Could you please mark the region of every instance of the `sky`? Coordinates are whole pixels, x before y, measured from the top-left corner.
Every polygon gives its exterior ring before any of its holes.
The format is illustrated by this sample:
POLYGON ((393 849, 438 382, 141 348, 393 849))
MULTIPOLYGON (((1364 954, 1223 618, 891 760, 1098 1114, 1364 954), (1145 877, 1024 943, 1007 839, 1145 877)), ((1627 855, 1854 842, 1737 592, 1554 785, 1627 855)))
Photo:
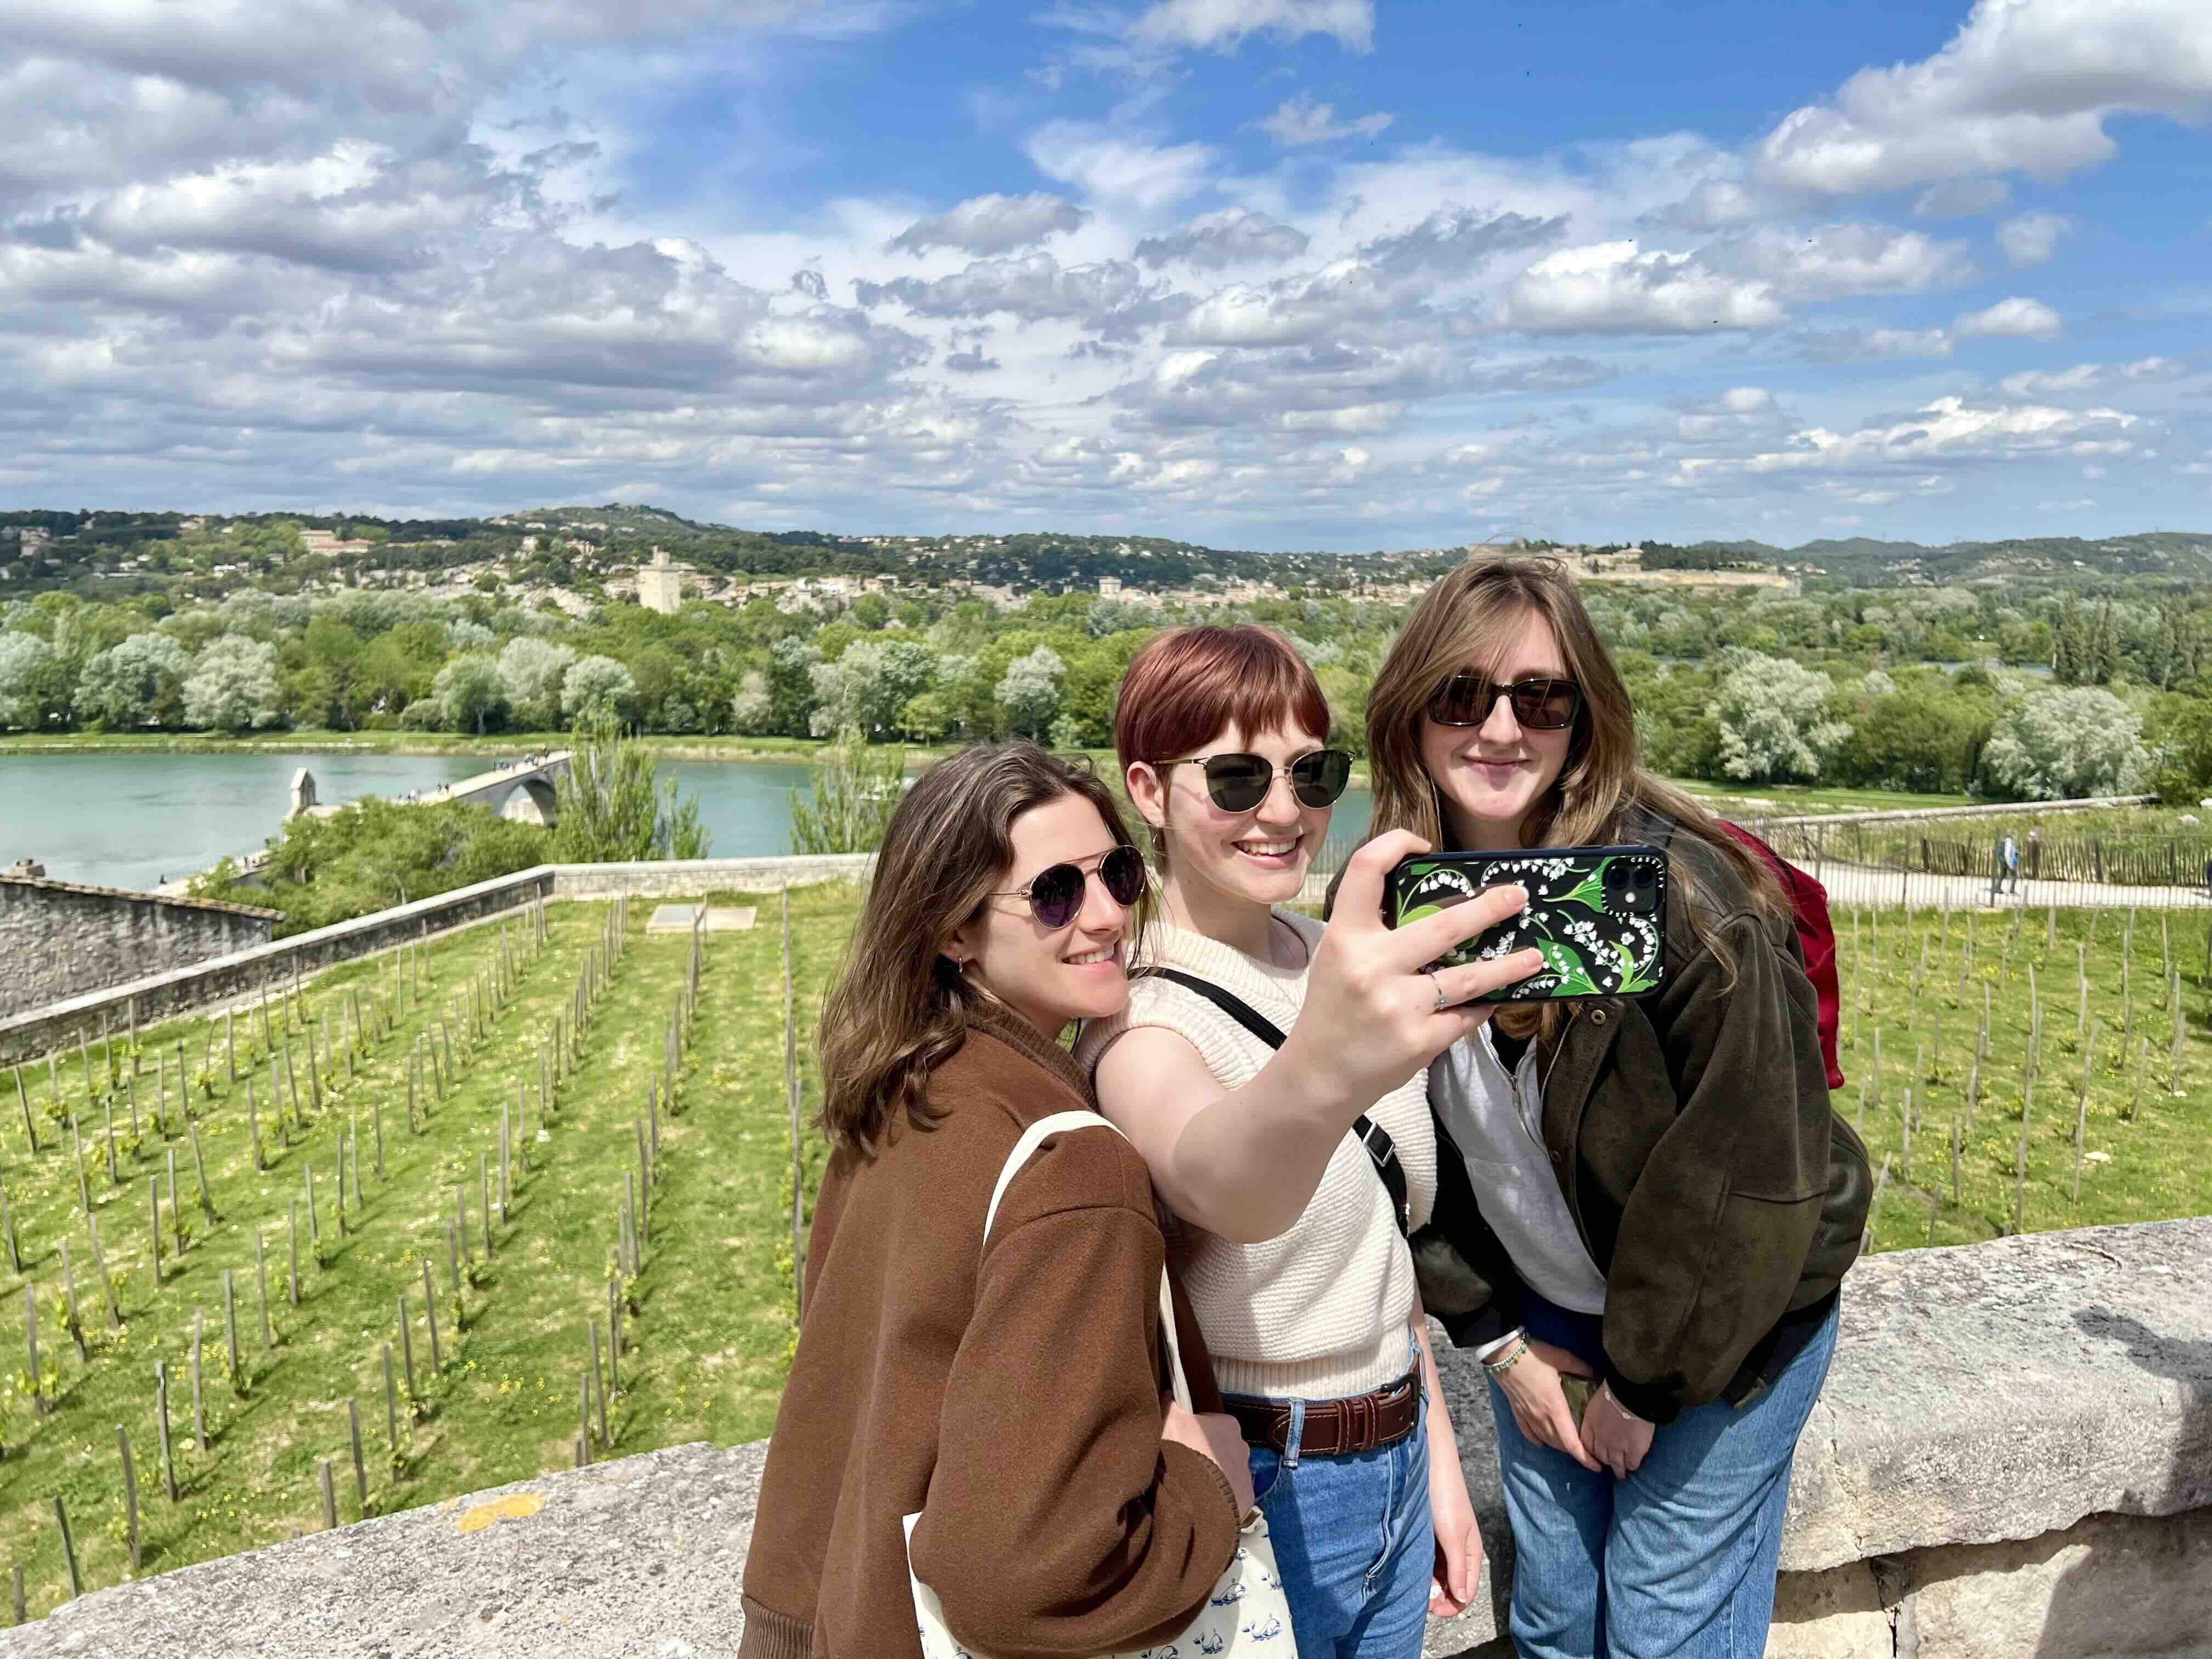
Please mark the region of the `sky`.
POLYGON ((1256 549, 1409 549, 1522 535, 1586 541, 1862 536, 1923 541, 2212 528, 2212 7, 2199 0, 0 0, 0 506, 474 516, 554 503, 647 502, 726 525, 860 534, 1036 531, 1153 534, 1256 549))

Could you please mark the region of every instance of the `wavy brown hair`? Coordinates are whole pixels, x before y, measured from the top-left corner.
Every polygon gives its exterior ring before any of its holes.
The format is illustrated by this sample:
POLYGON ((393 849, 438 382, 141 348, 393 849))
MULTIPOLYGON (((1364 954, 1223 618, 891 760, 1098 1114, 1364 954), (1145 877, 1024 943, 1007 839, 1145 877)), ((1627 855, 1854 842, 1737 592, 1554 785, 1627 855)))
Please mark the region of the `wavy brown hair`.
POLYGON ((837 977, 824 1001, 817 1043, 824 1084, 823 1130, 835 1145, 869 1158, 903 1120, 926 1131, 938 1121, 927 1100, 930 1074, 963 1045, 970 1017, 990 993, 963 975, 942 952, 952 936, 1011 876, 1012 825, 1024 813, 1072 794, 1091 801, 1116 842, 1134 846, 1109 790, 1085 764, 1070 763, 1026 741, 967 748, 925 770, 900 801, 887 828, 870 890, 837 977))
MULTIPOLYGON (((1421 760, 1422 724, 1431 696, 1455 672, 1470 668, 1497 675, 1531 612, 1547 620, 1568 674, 1582 689, 1582 702, 1559 776, 1523 822, 1523 841, 1529 848, 1613 844, 1644 838, 1637 830, 1638 810, 1664 813, 1677 823, 1673 846, 1695 841, 1742 881, 1762 911, 1776 920, 1790 915, 1789 901, 1761 858, 1731 837, 1698 799, 1648 771, 1642 763, 1629 691, 1562 565, 1545 558, 1485 556, 1468 562, 1436 582, 1419 604, 1378 672, 1368 701, 1366 727, 1373 804, 1370 837, 1402 827, 1438 846, 1443 843, 1441 799, 1421 760)), ((1694 868, 1677 854, 1670 857, 1670 878, 1682 893, 1692 929, 1721 956, 1732 979, 1735 964, 1705 925, 1713 901, 1694 868)), ((1537 1012, 1525 1007, 1500 1010, 1508 1032, 1526 1036, 1537 1012)), ((1545 1036, 1556 1028, 1556 1004, 1540 1009, 1545 1036)))

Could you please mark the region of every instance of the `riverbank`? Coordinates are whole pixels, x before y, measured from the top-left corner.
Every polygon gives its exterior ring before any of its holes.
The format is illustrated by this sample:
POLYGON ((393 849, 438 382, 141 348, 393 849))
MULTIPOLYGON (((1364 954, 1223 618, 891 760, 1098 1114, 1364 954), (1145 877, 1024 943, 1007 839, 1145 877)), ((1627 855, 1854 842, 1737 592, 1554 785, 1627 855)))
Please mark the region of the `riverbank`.
MULTIPOLYGON (((307 728, 294 728, 260 733, 122 732, 12 733, 0 738, 0 760, 11 754, 40 755, 121 752, 188 755, 283 752, 434 757, 480 755, 488 757, 567 748, 572 740, 571 732, 507 732, 482 736, 422 732, 340 732, 307 728)), ((763 737, 653 735, 641 739, 659 757, 673 760, 775 762, 807 765, 824 744, 820 740, 763 737)), ((918 757, 950 751, 914 750, 918 757)))
MULTIPOLYGON (((565 731, 472 735, 440 732, 293 729, 252 734, 130 732, 14 733, 0 738, 0 762, 10 755, 130 752, 185 755, 269 752, 441 757, 481 755, 489 757, 567 747, 572 735, 565 731)), ((1974 797, 1954 793, 1918 794, 1868 789, 1776 784, 1751 789, 1698 780, 1672 780, 1690 793, 1753 816, 1964 806, 1977 804, 1974 797)), ((767 736, 653 734, 641 739, 657 759, 684 762, 740 762, 811 766, 828 740, 767 736)), ((903 745, 911 770, 953 753, 957 745, 903 745)), ((1109 777, 1118 769, 1111 749, 1081 750, 1109 777)), ((1369 780, 1364 765, 1355 765, 1350 787, 1366 789, 1369 780)))

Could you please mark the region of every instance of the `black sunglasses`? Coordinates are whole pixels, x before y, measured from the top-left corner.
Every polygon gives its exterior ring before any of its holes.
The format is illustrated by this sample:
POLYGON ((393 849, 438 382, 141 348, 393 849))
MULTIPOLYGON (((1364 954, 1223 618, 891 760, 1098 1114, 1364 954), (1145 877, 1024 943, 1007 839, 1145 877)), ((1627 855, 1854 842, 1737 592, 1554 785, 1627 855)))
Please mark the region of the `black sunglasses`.
MULTIPOLYGON (((991 895, 1026 898, 1036 921, 1048 930, 1059 930, 1073 922, 1082 908, 1090 877, 1079 866, 1071 862, 1053 865, 1038 873, 1024 888, 991 895)), ((1105 854, 1097 867, 1097 875, 1111 899, 1125 908, 1133 905, 1145 890, 1147 872, 1142 854, 1133 846, 1119 845, 1105 854)))
MULTIPOLYGON (((1214 756, 1154 763, 1163 769, 1179 764, 1202 764, 1209 798, 1223 811, 1239 813, 1253 811, 1263 804, 1279 769, 1264 757, 1249 753, 1225 753, 1214 756)), ((1317 808, 1330 805, 1340 797, 1348 783, 1352 757, 1346 750, 1322 749, 1301 757, 1286 768, 1296 798, 1305 806, 1317 808)))
POLYGON ((1472 670, 1455 673, 1433 694, 1427 706, 1428 717, 1437 724, 1453 726, 1476 726, 1486 723, 1499 696, 1510 697, 1515 719, 1522 726, 1534 730, 1559 730, 1572 725, 1582 706, 1582 688, 1570 679, 1540 677, 1503 684, 1472 670))

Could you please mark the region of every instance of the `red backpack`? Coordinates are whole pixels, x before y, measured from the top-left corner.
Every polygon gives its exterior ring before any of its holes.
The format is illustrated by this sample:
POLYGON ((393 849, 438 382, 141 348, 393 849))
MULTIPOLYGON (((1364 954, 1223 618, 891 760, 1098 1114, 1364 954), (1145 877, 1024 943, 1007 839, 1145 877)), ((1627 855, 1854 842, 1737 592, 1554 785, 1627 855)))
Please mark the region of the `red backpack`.
POLYGON ((1840 1020, 1840 989, 1836 962, 1837 943, 1826 889, 1816 878, 1794 866, 1759 837, 1736 823, 1722 820, 1720 828, 1765 860, 1789 897, 1795 911, 1795 928, 1808 976, 1816 992, 1818 1005, 1818 1032, 1830 1090, 1842 1087, 1845 1077, 1839 1065, 1838 1047, 1840 1020))
MULTIPOLYGON (((1766 862, 1793 906, 1796 932, 1807 975, 1816 993, 1818 1035, 1830 1091, 1841 1087, 1844 1081, 1837 1051, 1840 1021, 1840 989, 1836 963, 1837 945, 1826 889, 1818 880, 1791 865, 1760 837, 1739 824, 1719 819, 1719 827, 1766 862)), ((1647 808, 1657 822, 1656 844, 1664 848, 1677 827, 1671 817, 1647 808)))

